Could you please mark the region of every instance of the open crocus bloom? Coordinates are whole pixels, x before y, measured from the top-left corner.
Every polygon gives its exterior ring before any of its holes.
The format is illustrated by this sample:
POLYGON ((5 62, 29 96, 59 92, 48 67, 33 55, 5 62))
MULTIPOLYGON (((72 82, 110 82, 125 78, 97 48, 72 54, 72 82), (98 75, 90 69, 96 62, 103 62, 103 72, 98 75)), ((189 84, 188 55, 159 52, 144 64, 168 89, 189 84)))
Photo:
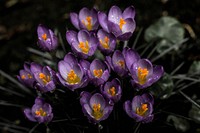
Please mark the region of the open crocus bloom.
POLYGON ((133 80, 131 81, 133 85, 135 85, 140 89, 142 89, 150 86, 154 83, 160 79, 164 72, 163 67, 161 66, 153 66, 151 62, 147 59, 139 59, 138 61, 133 64, 132 65, 130 69, 131 77, 132 75, 133 80))
POLYGON ((67 31, 66 34, 66 38, 72 49, 78 56, 85 59, 93 55, 95 52, 97 48, 98 44, 98 40, 94 35, 89 33, 88 31, 84 30, 80 30, 78 33, 74 31, 67 31))
POLYGON ((126 113, 127 113, 129 117, 133 118, 137 122, 147 123, 152 121, 154 116, 152 113, 153 112, 153 108, 154 100, 152 96, 153 95, 151 95, 147 93, 144 94, 140 96, 140 95, 135 96, 132 101, 133 102, 129 101, 126 101, 124 104, 124 109, 126 113))
POLYGON ((82 8, 79 13, 80 14, 74 13, 75 12, 70 13, 70 19, 72 23, 78 30, 83 29, 85 29, 89 31, 95 30, 97 29, 99 25, 97 17, 97 11, 94 9, 89 10, 88 8, 82 8))
POLYGON ((46 92, 54 90, 56 87, 55 71, 53 70, 48 66, 44 66, 44 67, 39 64, 38 64, 34 62, 32 63, 31 64, 30 69, 32 73, 33 74, 36 81, 37 82, 35 86, 38 90, 42 92, 46 92))
POLYGON ((90 93, 86 92, 83 91, 81 94, 80 103, 82 107, 82 110, 86 117, 87 116, 89 120, 89 121, 96 124, 97 123, 98 123, 103 120, 107 119, 109 115, 112 111, 113 110, 113 106, 108 104, 108 101, 105 100, 103 96, 99 93, 96 93, 92 95, 90 93))
POLYGON ((96 59, 94 60, 93 60, 88 71, 88 75, 91 81, 91 83, 92 83, 96 86, 97 86, 101 85, 107 81, 110 75, 108 65, 105 63, 97 59, 96 59))
POLYGON ((52 108, 50 104, 43 102, 45 101, 41 98, 37 97, 35 100, 35 104, 33 105, 31 109, 29 108, 24 109, 24 113, 25 115, 30 121, 42 123, 47 123, 51 121, 53 117, 52 108))
POLYGON ((61 60, 58 64, 58 71, 57 76, 62 85, 66 86, 67 87, 72 91, 78 88, 80 88, 84 87, 88 84, 89 80, 88 79, 87 72, 86 72, 89 68, 89 62, 84 60, 80 60, 79 63, 77 59, 72 53, 68 53, 64 58, 64 60, 61 60))
POLYGON ((113 57, 107 56, 106 55, 106 60, 114 72, 116 72, 119 76, 123 77, 128 75, 128 68, 127 70, 125 59, 121 51, 117 50, 115 50, 115 51, 112 56, 113 57))
POLYGON ((25 85, 29 87, 34 88, 34 86, 36 82, 32 73, 30 70, 30 64, 28 63, 24 63, 24 69, 23 69, 19 71, 19 75, 17 77, 20 82, 25 85))
POLYGON ((98 48, 99 48, 101 52, 107 55, 113 52, 116 46, 116 39, 112 34, 108 33, 102 29, 100 29, 97 34, 99 40, 99 44, 98 48))
POLYGON ((114 79, 110 82, 106 82, 105 84, 101 86, 101 93, 109 100, 109 104, 113 104, 119 101, 122 95, 122 91, 120 83, 120 82, 117 78, 115 79, 114 79))
POLYGON ((109 9, 108 17, 105 13, 101 12, 98 13, 98 19, 101 26, 105 31, 113 33, 116 37, 118 39, 124 41, 124 40, 128 40, 132 35, 134 31, 136 26, 134 18, 135 16, 135 10, 133 6, 128 7, 122 12, 120 8, 116 6, 112 6, 110 10, 109 9))
POLYGON ((55 35, 51 29, 49 29, 43 25, 41 24, 40 24, 37 29, 38 39, 38 43, 39 47, 45 51, 51 51, 56 49, 58 45, 58 39, 56 35, 55 35))

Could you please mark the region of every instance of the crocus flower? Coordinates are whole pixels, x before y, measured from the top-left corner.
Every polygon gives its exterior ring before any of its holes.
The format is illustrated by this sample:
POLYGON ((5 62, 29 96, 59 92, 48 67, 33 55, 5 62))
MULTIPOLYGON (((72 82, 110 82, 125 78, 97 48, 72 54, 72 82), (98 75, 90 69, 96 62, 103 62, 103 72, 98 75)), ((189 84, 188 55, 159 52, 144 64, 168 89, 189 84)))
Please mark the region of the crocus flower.
POLYGON ((125 59, 121 51, 117 50, 116 49, 114 53, 113 53, 112 57, 108 56, 106 56, 106 60, 114 72, 116 72, 119 76, 123 77, 128 75, 128 70, 126 66, 125 59))
POLYGON ((94 59, 90 65, 89 72, 88 70, 88 75, 91 81, 91 83, 92 83, 96 86, 97 86, 101 85, 107 81, 110 75, 109 71, 110 73, 110 71, 107 64, 98 59, 94 59))
POLYGON ((129 115, 128 116, 132 118, 137 122, 147 123, 152 121, 154 117, 153 113, 152 115, 153 109, 154 100, 152 96, 153 95, 151 95, 147 93, 144 94, 140 96, 140 95, 135 96, 132 100, 132 102, 130 101, 126 101, 124 104, 124 108, 125 112, 129 115))
POLYGON ((91 122, 95 124, 98 123, 103 120, 107 119, 111 112, 112 112, 113 108, 113 106, 108 103, 100 93, 96 93, 92 95, 90 93, 86 92, 82 92, 81 94, 80 103, 82 107, 82 110, 84 114, 89 120, 91 122))
POLYGON ((74 31, 67 31, 66 34, 66 38, 72 49, 78 56, 85 59, 94 54, 97 48, 98 44, 98 39, 92 34, 88 34, 90 33, 85 30, 80 30, 78 33, 74 31))
POLYGON ((26 62, 24 64, 24 69, 23 69, 19 71, 19 75, 17 77, 20 82, 26 86, 29 87, 33 88, 36 82, 31 71, 30 70, 30 64, 26 62))
POLYGON ((94 8, 90 10, 87 8, 82 8, 79 13, 80 14, 74 13, 75 12, 70 13, 70 19, 72 23, 78 30, 83 29, 85 29, 89 31, 94 30, 96 30, 97 29, 99 25, 97 17, 97 12, 95 8, 94 10, 94 8))
POLYGON ((101 93, 109 100, 109 104, 113 104, 119 101, 122 95, 122 91, 120 83, 120 81, 116 78, 114 79, 110 82, 107 82, 103 85, 102 85, 100 89, 101 89, 101 93))
POLYGON ((135 85, 140 89, 142 89, 150 86, 154 83, 159 80, 164 73, 163 67, 161 66, 153 66, 151 62, 147 59, 139 59, 138 61, 133 64, 132 65, 130 69, 131 77, 132 75, 133 80, 131 81, 133 85, 135 85))
POLYGON ((36 81, 37 82, 35 86, 38 90, 42 92, 46 92, 54 90, 56 88, 56 84, 55 71, 53 70, 48 66, 43 66, 37 63, 33 62, 34 63, 31 63, 30 69, 33 74, 34 77, 36 81))
POLYGON ((56 49, 58 45, 58 39, 56 35, 55 35, 51 29, 49 29, 43 25, 41 24, 40 24, 37 29, 38 39, 38 43, 39 47, 45 51, 52 51, 56 49))
POLYGON ((53 117, 52 108, 50 104, 45 102, 42 98, 38 97, 35 100, 35 104, 31 107, 33 108, 28 108, 24 109, 24 113, 25 115, 30 121, 42 123, 47 123, 51 121, 53 117))
POLYGON ((97 34, 99 41, 99 45, 98 47, 101 52, 107 55, 113 52, 116 46, 116 39, 112 34, 108 33, 102 29, 100 29, 97 34))
POLYGON ((132 35, 134 31, 136 26, 134 18, 135 16, 135 10, 133 6, 128 7, 122 12, 120 8, 116 6, 112 6, 110 10, 109 9, 108 17, 105 13, 101 12, 98 13, 98 17, 99 23, 101 26, 105 31, 113 33, 117 38, 118 39, 124 41, 124 40, 128 40, 132 35))
POLYGON ((86 86, 88 84, 89 80, 88 75, 87 77, 87 72, 89 68, 90 63, 88 61, 84 60, 82 60, 78 61, 76 57, 71 53, 69 53, 65 55, 64 60, 59 61, 58 66, 58 71, 57 76, 62 85, 67 87, 68 88, 73 91, 78 88, 82 88, 86 86))

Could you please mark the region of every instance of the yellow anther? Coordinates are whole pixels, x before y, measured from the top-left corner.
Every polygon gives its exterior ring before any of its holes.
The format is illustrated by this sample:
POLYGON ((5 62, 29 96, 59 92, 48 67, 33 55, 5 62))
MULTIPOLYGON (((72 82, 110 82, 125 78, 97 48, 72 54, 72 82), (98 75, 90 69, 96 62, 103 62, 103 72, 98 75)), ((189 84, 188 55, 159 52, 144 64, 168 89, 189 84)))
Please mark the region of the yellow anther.
POLYGON ((120 67, 125 68, 125 64, 123 60, 119 60, 117 63, 120 67))
POLYGON ((22 75, 21 78, 22 79, 24 80, 26 77, 25 75, 22 75))
POLYGON ((105 35, 104 41, 100 40, 100 44, 101 44, 103 48, 108 49, 110 48, 109 44, 109 40, 111 40, 106 36, 105 35))
POLYGON ((96 120, 100 119, 103 115, 103 111, 101 109, 101 104, 94 104, 92 108, 93 112, 92 114, 96 120))
POLYGON ((46 116, 47 114, 41 107, 40 109, 35 111, 35 115, 40 116, 46 116))
POLYGON ((78 46, 82 51, 83 53, 88 54, 89 50, 89 44, 87 40, 84 44, 84 42, 80 42, 78 46))
POLYGON ((139 67, 138 70, 138 80, 140 85, 141 85, 145 84, 147 75, 148 75, 149 71, 145 68, 143 68, 139 67))
POLYGON ((80 83, 80 79, 74 71, 75 70, 70 70, 70 71, 67 76, 67 79, 66 79, 69 84, 76 84, 80 83))
POLYGON ((42 79, 43 83, 46 84, 49 82, 50 82, 50 76, 48 75, 43 74, 45 73, 39 73, 39 78, 42 79))
POLYGON ((103 70, 101 69, 94 69, 93 72, 94 76, 100 78, 102 76, 103 72, 103 70))
POLYGON ((28 78, 31 79, 32 78, 31 74, 27 74, 28 78))
POLYGON ((42 39, 46 41, 47 39, 47 34, 45 33, 43 34, 42 35, 42 39))
POLYGON ((115 87, 111 87, 108 91, 108 92, 111 96, 115 96, 116 95, 116 91, 115 87))
POLYGON ((136 114, 141 115, 139 116, 144 116, 145 114, 148 110, 148 105, 146 104, 142 104, 141 107, 136 108, 136 114))
POLYGON ((82 23, 86 26, 87 30, 90 30, 88 31, 92 30, 92 17, 91 16, 87 16, 86 19, 86 23, 85 20, 82 20, 82 23))
POLYGON ((122 29, 123 25, 127 23, 126 22, 124 19, 120 18, 119 26, 122 31, 122 29))

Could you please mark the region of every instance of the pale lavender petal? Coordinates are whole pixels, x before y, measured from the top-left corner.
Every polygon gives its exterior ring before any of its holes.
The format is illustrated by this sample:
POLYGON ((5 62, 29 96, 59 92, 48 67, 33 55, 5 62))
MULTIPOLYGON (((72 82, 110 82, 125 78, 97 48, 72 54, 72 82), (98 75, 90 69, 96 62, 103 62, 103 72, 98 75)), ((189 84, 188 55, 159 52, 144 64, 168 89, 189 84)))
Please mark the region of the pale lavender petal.
POLYGON ((104 30, 109 33, 110 31, 108 27, 108 19, 106 14, 102 12, 100 12, 99 11, 98 16, 99 23, 104 30))
POLYGON ((119 24, 120 20, 121 17, 122 19, 122 12, 120 8, 116 6, 112 6, 110 10, 109 9, 108 17, 108 21, 110 21, 116 24, 119 24))
POLYGON ((97 93, 93 95, 90 99, 90 107, 92 108, 94 104, 98 105, 99 103, 101 106, 101 110, 105 110, 104 109, 106 106, 106 102, 104 98, 101 94, 97 93))
POLYGON ((79 30, 80 30, 79 21, 78 14, 73 12, 71 13, 70 14, 70 19, 72 24, 79 30))
POLYGON ((130 18, 134 20, 135 16, 135 8, 132 6, 128 7, 124 10, 124 11, 122 15, 123 17, 123 19, 130 18))
POLYGON ((66 36, 67 42, 71 45, 73 42, 78 44, 77 33, 77 32, 70 30, 66 32, 66 36))

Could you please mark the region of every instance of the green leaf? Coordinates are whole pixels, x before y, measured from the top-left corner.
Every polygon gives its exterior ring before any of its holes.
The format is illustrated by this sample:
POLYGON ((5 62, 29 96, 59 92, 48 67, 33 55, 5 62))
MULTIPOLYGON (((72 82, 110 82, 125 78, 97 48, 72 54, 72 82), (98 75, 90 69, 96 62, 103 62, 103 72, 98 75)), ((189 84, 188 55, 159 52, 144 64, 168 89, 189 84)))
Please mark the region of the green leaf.
POLYGON ((188 73, 191 74, 195 74, 193 73, 199 74, 200 72, 200 61, 194 61, 190 67, 188 73))
POLYGON ((156 97, 162 99, 167 99, 171 94, 173 90, 174 86, 173 79, 172 81, 171 76, 166 73, 165 73, 163 77, 150 88, 150 92, 156 97))
MULTIPOLYGON (((161 53, 166 49, 180 42, 184 39, 185 30, 184 29, 181 23, 176 19, 172 17, 166 16, 162 17, 157 21, 157 22, 153 24, 149 27, 146 29, 144 37, 147 42, 150 42, 155 39, 159 39, 158 43, 157 41, 158 49, 157 47, 157 52, 161 53)), ((178 50, 178 47, 176 47, 175 50, 178 50)))

